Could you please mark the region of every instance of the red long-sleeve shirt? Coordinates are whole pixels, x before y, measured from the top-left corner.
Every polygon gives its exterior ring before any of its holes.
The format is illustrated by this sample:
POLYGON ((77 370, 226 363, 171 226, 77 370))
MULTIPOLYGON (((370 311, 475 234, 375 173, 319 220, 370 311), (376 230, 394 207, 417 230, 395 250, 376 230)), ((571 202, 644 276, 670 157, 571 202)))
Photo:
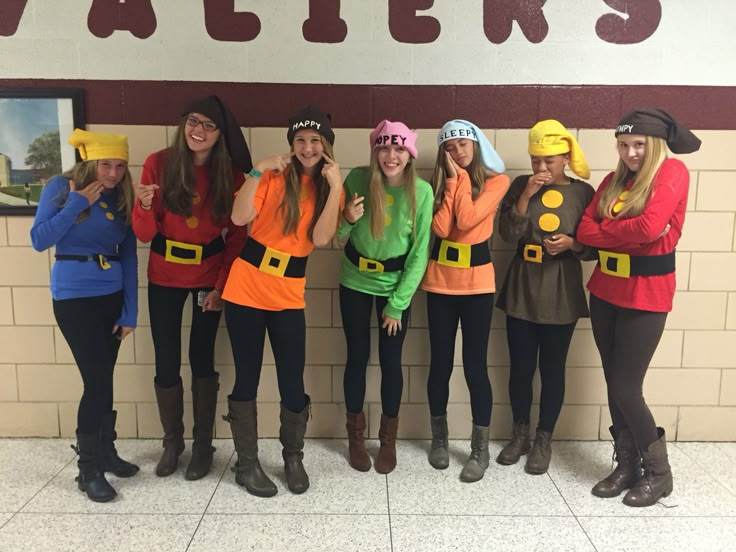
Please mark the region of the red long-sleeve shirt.
MULTIPOLYGON (((174 214, 163 207, 160 190, 155 193, 150 211, 143 209, 137 200, 133 212, 133 229, 139 240, 146 243, 151 241, 157 233, 173 240, 191 244, 206 244, 214 240, 227 228, 225 238, 226 246, 224 251, 202 260, 200 265, 167 262, 163 256, 150 251, 148 267, 148 280, 158 285, 181 288, 212 287, 223 290, 231 265, 243 248, 247 235, 247 228, 233 225, 229 217, 222 220, 212 220, 209 193, 209 170, 207 166, 195 167, 196 181, 192 212, 190 218, 174 214)), ((152 154, 145 160, 140 182, 145 185, 154 184, 162 185, 167 149, 152 154)), ((240 189, 244 181, 244 174, 233 166, 233 193, 240 189)))
MULTIPOLYGON (((580 242, 604 250, 638 256, 669 254, 674 251, 681 235, 685 217, 689 184, 689 173, 685 165, 677 159, 666 159, 655 177, 652 193, 641 215, 629 218, 601 218, 597 212, 601 193, 611 182, 613 172, 606 176, 582 218, 577 230, 577 238, 580 242), (662 236, 667 224, 671 225, 669 230, 662 236)), ((626 308, 658 312, 668 312, 672 310, 672 302, 676 287, 675 273, 653 276, 634 276, 627 278, 604 274, 597 265, 587 286, 591 293, 608 302, 626 308)), ((626 186, 627 190, 632 184, 630 180, 626 186)))

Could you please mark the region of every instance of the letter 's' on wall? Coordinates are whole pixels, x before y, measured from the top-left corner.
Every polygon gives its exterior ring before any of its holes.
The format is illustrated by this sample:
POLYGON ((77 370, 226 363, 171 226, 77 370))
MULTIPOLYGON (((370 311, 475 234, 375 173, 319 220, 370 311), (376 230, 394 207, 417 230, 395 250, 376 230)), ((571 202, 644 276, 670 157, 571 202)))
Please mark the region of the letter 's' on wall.
POLYGON ((615 44, 636 44, 644 41, 654 34, 660 24, 662 15, 662 8, 659 0, 603 0, 607 5, 628 16, 628 19, 616 14, 607 14, 599 18, 596 24, 596 33, 604 41, 615 44))

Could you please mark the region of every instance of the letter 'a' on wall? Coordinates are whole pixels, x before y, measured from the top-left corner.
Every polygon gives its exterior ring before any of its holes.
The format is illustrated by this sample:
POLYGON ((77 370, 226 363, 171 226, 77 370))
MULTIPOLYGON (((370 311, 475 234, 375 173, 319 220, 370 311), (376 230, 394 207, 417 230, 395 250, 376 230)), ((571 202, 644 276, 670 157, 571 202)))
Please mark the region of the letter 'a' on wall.
POLYGON ((120 79, 132 80, 302 84, 443 85, 451 81, 463 85, 663 85, 736 86, 736 74, 731 65, 736 56, 736 36, 727 25, 736 17, 736 4, 731 0, 709 0, 701 3, 653 0, 587 0, 579 2, 551 2, 544 0, 381 0, 364 1, 316 0, 289 0, 289 10, 280 2, 241 3, 234 0, 63 0, 1 0, 0 29, 4 79, 120 79), (114 75, 103 60, 116 59, 114 75), (555 53, 541 64, 540 52, 555 53), (65 55, 61 52, 86 52, 82 55, 65 55), (305 58, 312 63, 296 63, 305 58))

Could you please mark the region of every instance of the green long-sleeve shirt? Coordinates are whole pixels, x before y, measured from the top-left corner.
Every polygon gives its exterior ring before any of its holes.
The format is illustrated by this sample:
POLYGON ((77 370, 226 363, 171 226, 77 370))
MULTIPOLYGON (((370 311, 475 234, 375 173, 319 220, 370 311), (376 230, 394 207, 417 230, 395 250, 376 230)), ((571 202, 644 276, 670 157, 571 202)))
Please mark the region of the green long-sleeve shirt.
POLYGON ((389 272, 373 272, 361 271, 344 255, 341 262, 340 283, 346 287, 368 294, 389 297, 384 313, 393 318, 400 319, 403 311, 409 306, 412 298, 423 277, 427 264, 432 212, 433 192, 429 183, 419 178, 415 180, 416 198, 416 220, 412 221, 405 188, 385 186, 387 203, 384 233, 381 239, 373 239, 370 227, 371 212, 369 186, 369 167, 362 167, 351 170, 344 183, 346 201, 352 200, 355 193, 364 197, 364 214, 353 226, 344 221, 337 233, 340 238, 349 235, 354 246, 363 257, 379 261, 407 254, 403 271, 389 272))

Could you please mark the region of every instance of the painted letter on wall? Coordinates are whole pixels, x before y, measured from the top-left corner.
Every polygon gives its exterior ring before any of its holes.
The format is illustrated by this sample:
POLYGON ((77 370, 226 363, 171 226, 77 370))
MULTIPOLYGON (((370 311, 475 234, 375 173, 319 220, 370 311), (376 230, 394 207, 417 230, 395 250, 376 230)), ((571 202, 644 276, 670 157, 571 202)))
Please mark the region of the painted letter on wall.
POLYGON ((596 26, 596 33, 604 41, 615 44, 635 44, 640 43, 652 36, 659 26, 662 16, 662 8, 659 0, 638 0, 634 2, 627 0, 603 0, 607 5, 623 13, 628 15, 628 20, 616 14, 607 14, 598 19, 596 26))
POLYGON ((422 44, 434 42, 439 37, 441 29, 440 23, 436 18, 429 16, 417 16, 416 11, 429 9, 434 4, 434 0, 389 0, 389 29, 392 36, 398 42, 414 44, 422 44))
POLYGON ((309 0, 309 17, 303 24, 302 29, 305 40, 316 43, 339 43, 344 41, 347 35, 348 30, 345 21, 340 18, 340 0, 309 0))
POLYGON ((488 40, 495 44, 500 44, 506 41, 511 35, 513 22, 517 21, 525 37, 534 44, 542 42, 547 35, 549 27, 542 10, 546 0, 484 0, 483 7, 484 31, 488 40))
POLYGON ((126 30, 138 39, 146 39, 153 34, 157 26, 156 16, 150 0, 126 0, 122 2, 118 0, 94 0, 88 15, 88 27, 91 33, 99 38, 107 38, 117 30, 126 30))
POLYGON ((205 20, 206 29, 211 38, 219 41, 244 42, 251 41, 257 37, 261 29, 260 19, 252 12, 235 12, 235 0, 204 0, 205 20))

